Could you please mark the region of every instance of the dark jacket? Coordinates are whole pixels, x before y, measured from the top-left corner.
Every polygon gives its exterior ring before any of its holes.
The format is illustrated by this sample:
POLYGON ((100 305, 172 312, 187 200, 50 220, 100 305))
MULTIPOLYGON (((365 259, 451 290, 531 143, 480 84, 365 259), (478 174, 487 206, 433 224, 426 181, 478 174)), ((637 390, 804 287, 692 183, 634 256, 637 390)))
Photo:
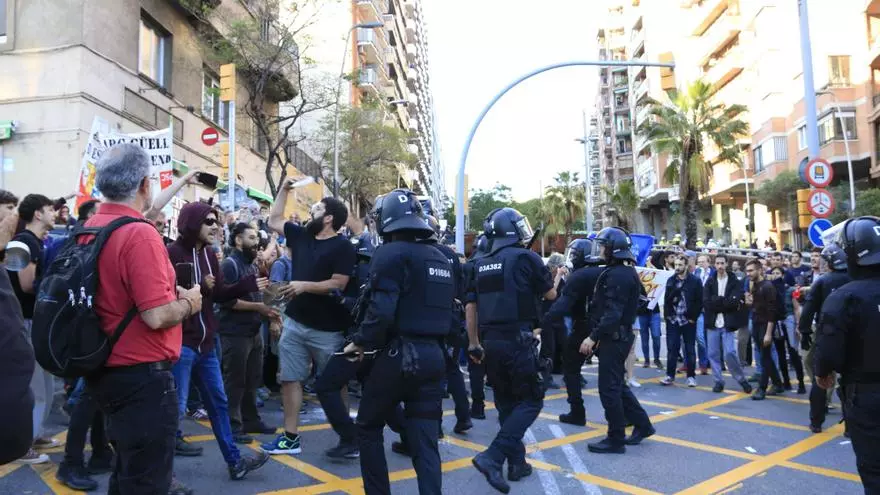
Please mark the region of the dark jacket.
POLYGON ((707 280, 703 290, 704 324, 707 329, 714 328, 718 313, 724 314, 724 327, 731 332, 747 325, 748 312, 744 304, 744 290, 743 285, 733 273, 728 273, 723 297, 718 297, 718 283, 717 272, 707 280))
POLYGON ((692 274, 688 274, 681 287, 675 288, 678 280, 678 274, 668 278, 664 298, 664 315, 668 322, 675 313, 675 308, 674 300, 681 295, 685 298, 686 308, 686 315, 688 320, 696 322, 702 310, 702 286, 700 280, 692 274))
MULTIPOLYGON (((249 302, 263 302, 262 292, 257 291, 244 296, 235 298, 218 305, 217 317, 219 318, 219 334, 226 336, 254 337, 260 330, 263 318, 259 312, 253 311, 241 311, 232 309, 239 300, 249 302)), ((256 276, 257 272, 256 264, 247 261, 240 250, 234 249, 231 255, 220 264, 224 279, 232 285, 249 276, 256 276)))
POLYGON ((771 281, 765 279, 752 287, 753 300, 751 316, 752 316, 753 332, 757 335, 763 335, 767 323, 774 322, 779 319, 778 293, 776 288, 771 281))
POLYGON ((183 344, 199 352, 208 352, 214 347, 214 336, 218 326, 213 310, 214 301, 220 303, 241 297, 257 291, 256 277, 252 275, 242 278, 237 284, 226 284, 217 259, 211 246, 203 246, 197 250, 196 246, 198 235, 204 220, 213 208, 205 203, 195 202, 185 205, 180 211, 177 224, 179 234, 177 240, 167 247, 172 265, 180 263, 193 263, 196 279, 201 286, 202 302, 202 311, 183 322, 183 344), (210 292, 203 282, 206 275, 213 275, 215 279, 214 289, 210 292))
POLYGON ((33 422, 32 413, 35 398, 29 386, 35 366, 34 352, 26 337, 22 312, 18 301, 12 288, 5 266, 0 265, 0 374, 2 381, 0 388, 0 444, 0 465, 10 462, 23 456, 32 445, 33 422))

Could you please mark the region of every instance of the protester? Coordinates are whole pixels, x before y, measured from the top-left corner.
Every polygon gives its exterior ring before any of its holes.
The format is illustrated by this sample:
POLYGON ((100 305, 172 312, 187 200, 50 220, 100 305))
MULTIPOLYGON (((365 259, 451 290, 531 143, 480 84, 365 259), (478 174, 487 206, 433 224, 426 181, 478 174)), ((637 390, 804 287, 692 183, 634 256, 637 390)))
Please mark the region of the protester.
POLYGON ((667 357, 666 376, 659 382, 664 385, 669 385, 673 383, 675 378, 677 357, 683 339, 685 348, 685 364, 687 375, 687 383, 689 387, 696 387, 695 372, 695 359, 696 321, 702 311, 702 287, 699 279, 687 271, 687 260, 683 255, 675 259, 675 276, 669 278, 665 289, 664 312, 667 325, 667 357))
POLYGON ((262 445, 263 449, 271 454, 300 454, 301 442, 298 432, 300 410, 302 406, 303 384, 309 377, 313 365, 319 375, 332 355, 343 347, 343 332, 350 326, 351 318, 338 301, 331 296, 331 292, 344 290, 356 263, 356 253, 351 243, 337 234, 347 220, 348 212, 344 204, 335 198, 328 197, 313 205, 310 211, 311 219, 305 227, 284 221, 284 211, 292 184, 289 180, 284 184, 270 211, 269 225, 272 230, 284 236, 293 256, 293 280, 281 291, 284 296, 293 296, 285 311, 282 334, 279 343, 279 354, 284 412, 284 430, 275 441, 262 445))
MULTIPOLYGON (((25 323, 20 306, 4 266, 0 264, 0 374, 3 385, 0 390, 0 465, 25 457, 32 448, 34 423, 34 395, 30 387, 35 368, 34 352, 26 336, 25 323)), ((6 244, 13 238, 18 221, 18 216, 15 210, 19 199, 7 191, 0 189, 0 263, 2 262, 6 244)))
MULTIPOLYGON (((138 311, 114 346, 103 371, 86 379, 87 388, 107 416, 109 437, 117 458, 110 480, 109 493, 190 493, 181 484, 171 482, 175 436, 178 424, 177 399, 171 368, 180 355, 182 321, 201 310, 202 300, 198 284, 188 291, 176 286, 174 272, 161 238, 153 227, 145 223, 135 222, 119 228, 108 240, 98 261, 98 288, 95 302, 102 329, 111 335, 132 307, 138 311)), ((142 214, 151 204, 150 158, 142 148, 133 144, 117 144, 105 152, 97 163, 96 184, 105 198, 96 215, 86 222, 85 227, 101 227, 122 216, 144 219, 142 214)))
POLYGON ((744 294, 742 284, 734 277, 727 275, 727 256, 719 253, 714 260, 715 270, 703 288, 703 304, 707 335, 707 343, 709 358, 715 383, 712 391, 718 393, 724 391, 725 383, 722 373, 722 361, 726 362, 734 378, 742 387, 745 393, 751 393, 752 389, 745 378, 736 353, 736 331, 745 324, 744 320, 747 316, 744 307, 744 294))
POLYGON ((775 266, 771 271, 769 279, 777 291, 777 315, 776 328, 774 332, 774 345, 778 358, 779 368, 784 388, 789 391, 793 390, 790 379, 789 364, 794 368, 799 383, 798 388, 798 394, 805 394, 804 372, 799 354, 795 345, 792 344, 789 335, 794 332, 791 299, 788 295, 788 287, 785 282, 785 269, 781 266, 775 266))
MULTIPOLYGON (((709 362, 706 341, 706 327, 702 312, 696 322, 697 354, 701 375, 708 375, 709 362)), ((700 281, 703 288, 714 273, 709 263, 709 255, 702 254, 697 257, 697 267, 693 273, 700 281)))
MULTIPOLYGON (((33 314, 39 282, 45 268, 43 240, 54 226, 55 216, 54 202, 46 196, 35 194, 29 194, 23 198, 18 208, 20 231, 11 239, 27 245, 30 255, 29 264, 23 269, 16 272, 9 272, 9 277, 23 315, 28 339, 30 339, 33 314)), ((49 448, 58 447, 62 443, 45 435, 46 421, 51 410, 55 387, 54 377, 36 364, 30 387, 34 395, 35 404, 33 411, 33 435, 35 448, 49 448)), ((24 463, 48 463, 48 457, 32 449, 18 461, 24 463)))
MULTIPOLYGON (((246 435, 252 433, 266 434, 275 432, 275 428, 267 427, 263 422, 257 410, 257 389, 262 385, 264 341, 261 329, 264 319, 279 320, 280 314, 263 303, 262 292, 253 292, 220 305, 219 318, 219 332, 221 338, 223 381, 229 400, 229 414, 234 440, 238 443, 249 443, 252 439, 246 435)), ((259 239, 256 232, 249 224, 239 223, 232 228, 229 241, 233 248, 232 254, 221 263, 223 278, 232 285, 248 277, 256 276, 257 269, 254 263, 258 254, 259 239)))
MULTIPOLYGON (((201 286, 204 308, 183 322, 183 345, 180 358, 174 365, 173 372, 178 394, 180 417, 185 417, 185 407, 191 382, 193 378, 208 414, 213 432, 228 467, 230 478, 234 480, 242 479, 250 472, 260 468, 269 458, 264 454, 255 457, 243 456, 234 444, 230 422, 227 397, 224 390, 215 341, 217 323, 213 310, 213 302, 222 303, 264 289, 268 284, 267 280, 254 275, 244 276, 235 284, 227 284, 215 256, 208 254, 219 230, 217 214, 211 205, 200 202, 186 204, 180 211, 177 223, 179 235, 176 241, 168 246, 168 253, 173 265, 190 263, 195 282, 201 286)), ((178 455, 192 456, 201 454, 202 448, 186 443, 179 428, 174 452, 178 455)), ((179 280, 180 284, 192 282, 179 280)))
POLYGON ((776 395, 782 391, 782 383, 777 369, 773 361, 771 345, 773 340, 773 335, 778 313, 777 292, 773 284, 764 278, 764 269, 759 261, 752 259, 746 265, 746 273, 749 278, 750 289, 745 295, 745 304, 752 309, 752 329, 753 339, 758 347, 758 352, 762 367, 762 371, 757 388, 752 396, 752 400, 763 400, 766 395, 776 395), (770 379, 775 387, 768 392, 767 386, 770 379))

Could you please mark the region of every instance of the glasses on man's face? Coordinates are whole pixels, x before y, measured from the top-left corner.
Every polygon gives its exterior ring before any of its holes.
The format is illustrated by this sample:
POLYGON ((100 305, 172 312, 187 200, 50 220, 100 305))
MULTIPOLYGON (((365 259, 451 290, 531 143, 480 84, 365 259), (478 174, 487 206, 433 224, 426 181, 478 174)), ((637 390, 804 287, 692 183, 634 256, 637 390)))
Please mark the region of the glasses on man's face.
POLYGON ((209 226, 213 226, 217 224, 217 220, 216 218, 208 217, 210 218, 206 218, 203 222, 204 225, 209 226))
POLYGON ((160 230, 164 230, 166 226, 167 225, 163 222, 156 222, 155 225, 156 228, 160 230))

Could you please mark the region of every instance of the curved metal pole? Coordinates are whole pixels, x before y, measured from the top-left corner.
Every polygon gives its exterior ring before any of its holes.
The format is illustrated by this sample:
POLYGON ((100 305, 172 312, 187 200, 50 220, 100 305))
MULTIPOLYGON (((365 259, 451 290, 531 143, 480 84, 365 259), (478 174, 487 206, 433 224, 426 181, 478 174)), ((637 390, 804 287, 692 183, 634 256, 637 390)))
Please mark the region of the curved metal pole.
POLYGON ((601 60, 599 61, 573 61, 558 63, 536 69, 516 79, 499 92, 486 106, 479 115, 471 129, 465 142, 460 159, 458 175, 456 179, 456 233, 455 237, 457 251, 464 254, 464 199, 465 195, 464 186, 464 174, 467 158, 472 141, 479 126, 486 115, 496 102, 511 89, 520 83, 536 75, 558 68, 577 66, 600 66, 604 67, 627 66, 674 67, 674 63, 658 63, 642 61, 623 61, 601 60))

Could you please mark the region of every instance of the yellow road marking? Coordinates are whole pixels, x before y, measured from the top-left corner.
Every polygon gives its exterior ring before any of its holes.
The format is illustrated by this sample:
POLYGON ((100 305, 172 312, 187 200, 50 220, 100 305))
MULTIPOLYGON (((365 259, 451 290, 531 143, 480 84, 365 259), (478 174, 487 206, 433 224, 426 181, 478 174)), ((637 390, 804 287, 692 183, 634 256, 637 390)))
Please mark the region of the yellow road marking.
POLYGON ((861 483, 861 479, 859 475, 832 469, 825 468, 788 461, 779 463, 779 466, 828 477, 831 477, 861 483))
POLYGON ((781 463, 803 454, 837 437, 843 430, 843 426, 838 424, 822 433, 813 435, 799 442, 768 455, 704 481, 678 493, 678 495, 699 495, 717 492, 744 480, 757 475, 781 463))
POLYGON ((24 465, 22 464, 14 462, 4 465, 0 465, 0 478, 4 477, 10 474, 18 469, 24 465))
MULTIPOLYGON (((641 404, 647 405, 669 409, 680 409, 686 406, 684 406, 654 401, 644 400, 641 398, 638 399, 641 404)), ((584 395, 598 396, 599 394, 597 390, 593 389, 583 390, 584 395)))
POLYGON ((794 430, 801 431, 810 431, 808 427, 801 425, 797 425, 788 423, 762 419, 745 416, 741 416, 709 410, 703 411, 695 411, 699 414, 710 416, 716 416, 720 418, 730 419, 732 420, 757 424, 794 430))
POLYGON ((743 483, 739 483, 723 491, 717 493, 716 495, 723 495, 732 492, 741 488, 744 486, 743 483))
MULTIPOLYGON (((273 455, 270 459, 292 468, 308 476, 324 483, 344 481, 342 478, 302 461, 295 457, 288 455, 273 455)), ((248 446, 252 449, 258 451, 260 450, 255 441, 248 446)), ((359 493, 351 490, 342 490, 348 493, 359 493)))
POLYGON ((53 463, 49 463, 45 464, 41 464, 31 465, 32 469, 39 475, 41 479, 55 495, 77 495, 82 493, 82 492, 71 490, 56 479, 55 476, 58 466, 53 463))
POLYGON ((569 474, 578 479, 592 484, 635 495, 660 495, 656 492, 625 483, 589 474, 565 470, 559 466, 534 459, 529 459, 529 463, 535 468, 547 471, 564 473, 569 474))
POLYGON ((688 441, 672 437, 668 437, 660 435, 655 435, 649 438, 659 442, 690 448, 697 450, 750 460, 754 460, 761 459, 759 455, 704 444, 695 442, 688 441))

